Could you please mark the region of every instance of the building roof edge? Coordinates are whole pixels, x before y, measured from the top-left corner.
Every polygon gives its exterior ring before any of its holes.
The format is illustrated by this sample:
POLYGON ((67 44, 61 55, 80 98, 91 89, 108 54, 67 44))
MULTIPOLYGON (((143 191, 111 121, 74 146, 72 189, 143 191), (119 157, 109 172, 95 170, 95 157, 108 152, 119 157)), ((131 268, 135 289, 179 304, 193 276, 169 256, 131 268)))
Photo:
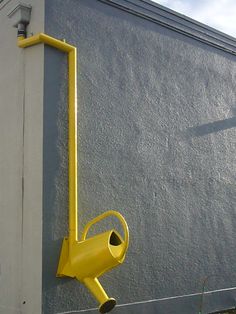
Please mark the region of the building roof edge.
POLYGON ((219 49, 235 55, 236 53, 236 38, 233 37, 195 20, 184 15, 176 12, 159 4, 153 2, 149 0, 99 0, 99 1, 115 7, 122 10, 160 25, 182 34, 219 49))

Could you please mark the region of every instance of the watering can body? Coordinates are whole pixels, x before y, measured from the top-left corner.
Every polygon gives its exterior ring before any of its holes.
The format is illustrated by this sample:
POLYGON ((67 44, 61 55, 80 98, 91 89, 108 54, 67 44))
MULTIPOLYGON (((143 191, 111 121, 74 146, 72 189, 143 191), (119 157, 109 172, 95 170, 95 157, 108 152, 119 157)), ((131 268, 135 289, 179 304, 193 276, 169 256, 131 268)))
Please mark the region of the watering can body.
POLYGON ((122 263, 124 259, 125 255, 123 251, 124 246, 124 242, 122 238, 117 231, 113 230, 109 230, 109 231, 99 234, 93 237, 87 239, 83 241, 75 241, 72 245, 71 257, 68 256, 69 252, 69 243, 66 237, 63 242, 63 246, 64 254, 61 255, 61 260, 59 264, 58 271, 58 276, 63 276, 76 277, 78 280, 83 281, 83 279, 89 277, 93 278, 101 276, 105 272, 122 263))
POLYGON ((81 241, 74 240, 69 238, 64 238, 57 272, 57 276, 60 277, 68 276, 79 280, 86 285, 86 286, 95 297, 100 304, 99 309, 101 313, 107 313, 115 306, 116 302, 114 298, 109 298, 97 278, 107 271, 122 263, 123 263, 129 242, 129 232, 127 224, 122 215, 114 211, 108 211, 97 217, 88 223, 85 227, 81 241), (103 219, 112 215, 116 216, 120 221, 124 229, 124 240, 117 231, 113 229, 94 236, 89 238, 86 238, 88 232, 91 226, 103 219))

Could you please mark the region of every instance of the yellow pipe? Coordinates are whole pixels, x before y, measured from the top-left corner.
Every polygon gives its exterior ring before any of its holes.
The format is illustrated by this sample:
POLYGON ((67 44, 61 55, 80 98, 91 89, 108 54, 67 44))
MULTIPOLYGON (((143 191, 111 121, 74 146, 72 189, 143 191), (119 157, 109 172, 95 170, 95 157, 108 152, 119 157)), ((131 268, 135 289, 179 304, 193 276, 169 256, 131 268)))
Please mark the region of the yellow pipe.
POLYGON ((62 51, 68 53, 68 73, 69 71, 68 94, 69 128, 68 150, 69 152, 69 238, 64 238, 57 272, 57 277, 66 276, 76 278, 85 284, 98 301, 100 305, 99 309, 101 313, 107 313, 115 306, 116 302, 114 298, 109 298, 98 280, 103 273, 123 263, 129 242, 129 232, 127 223, 121 214, 115 211, 111 210, 104 213, 95 218, 86 225, 82 237, 81 241, 78 241, 78 234, 77 181, 77 54, 76 47, 70 45, 64 42, 41 33, 28 38, 22 36, 18 37, 18 47, 24 48, 42 43, 46 44, 62 51), (111 230, 88 239, 86 237, 91 226, 105 218, 112 215, 117 217, 123 226, 125 239, 123 240, 121 236, 115 230, 111 230))
MULTIPOLYGON (((78 209, 77 205, 78 201, 77 190, 77 52, 77 48, 64 42, 42 33, 38 34, 28 38, 24 38, 23 36, 18 37, 18 47, 24 48, 43 43, 53 47, 62 51, 68 53, 68 70, 69 74, 68 89, 68 100, 69 122, 69 137, 68 141, 69 161, 69 248, 72 247, 73 242, 78 241, 78 209)), ((69 253, 71 252, 70 248, 69 253)))

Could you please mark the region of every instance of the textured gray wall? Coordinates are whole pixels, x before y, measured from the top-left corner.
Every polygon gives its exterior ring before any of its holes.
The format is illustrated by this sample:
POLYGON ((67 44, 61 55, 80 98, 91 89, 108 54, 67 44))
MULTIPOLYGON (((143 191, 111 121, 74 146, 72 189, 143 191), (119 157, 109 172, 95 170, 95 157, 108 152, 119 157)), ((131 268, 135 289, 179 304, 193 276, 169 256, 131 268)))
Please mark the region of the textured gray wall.
MULTIPOLYGON (((87 221, 107 209, 117 209, 125 216, 130 227, 131 243, 124 265, 103 276, 101 280, 110 295, 116 298, 119 304, 193 294, 201 291, 204 278, 209 277, 205 290, 219 290, 235 286, 236 280, 235 266, 236 262, 235 242, 236 228, 235 164, 236 88, 236 71, 235 56, 95 0, 54 1, 46 2, 46 33, 59 38, 66 38, 67 42, 77 46, 79 51, 78 86, 79 174, 79 207, 80 231, 87 221)), ((74 280, 55 278, 62 238, 67 234, 68 189, 67 184, 67 78, 66 56, 48 47, 45 51, 44 138, 43 295, 43 310, 46 314, 95 307, 96 303, 84 287, 74 280)), ((168 311, 159 304, 153 307, 149 304, 148 313, 181 313, 195 313, 199 310, 200 295, 188 301, 178 297, 179 307, 173 305, 168 311)), ((210 302, 209 311, 235 304, 235 292, 221 292, 220 303, 210 302)), ((130 306, 116 309, 117 313, 131 313, 130 306)), ((136 305, 133 312, 144 313, 142 306, 136 305)), ((102 225, 97 232, 106 226, 102 225)))

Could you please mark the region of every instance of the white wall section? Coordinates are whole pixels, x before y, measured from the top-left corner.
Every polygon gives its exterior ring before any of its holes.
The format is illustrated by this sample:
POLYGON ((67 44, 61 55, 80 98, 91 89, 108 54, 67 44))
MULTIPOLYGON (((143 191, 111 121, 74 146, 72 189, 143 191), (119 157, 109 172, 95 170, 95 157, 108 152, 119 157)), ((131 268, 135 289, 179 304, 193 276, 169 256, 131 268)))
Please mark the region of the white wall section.
MULTIPOLYGON (((43 74, 44 47, 40 46, 23 50, 17 47, 17 29, 12 27, 12 22, 7 16, 8 12, 19 2, 15 1, 2 1, 0 8, 0 39, 1 43, 0 64, 0 143, 1 147, 0 160, 0 278, 0 313, 14 314, 19 313, 41 313, 42 241, 42 133, 43 121, 42 117, 43 111, 43 74)), ((32 10, 31 24, 28 29, 28 33, 44 31, 44 1, 31 0, 32 10)))

